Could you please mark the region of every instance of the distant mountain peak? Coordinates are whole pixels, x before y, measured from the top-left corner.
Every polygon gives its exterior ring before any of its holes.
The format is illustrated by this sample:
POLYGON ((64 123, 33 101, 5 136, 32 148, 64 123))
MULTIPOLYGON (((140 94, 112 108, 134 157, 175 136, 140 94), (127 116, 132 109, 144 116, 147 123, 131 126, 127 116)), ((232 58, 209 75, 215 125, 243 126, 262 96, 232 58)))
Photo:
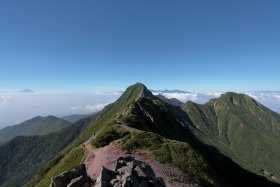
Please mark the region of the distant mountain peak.
POLYGON ((131 92, 131 94, 136 96, 138 97, 134 99, 138 99, 143 97, 154 98, 154 96, 151 91, 149 91, 145 85, 141 83, 137 83, 127 88, 126 92, 124 94, 128 92, 131 92))
POLYGON ((253 98, 245 94, 238 93, 232 92, 227 92, 225 93, 220 95, 220 97, 218 98, 213 99, 209 100, 208 104, 218 106, 224 106, 222 107, 231 106, 236 106, 245 107, 252 106, 250 107, 256 106, 258 107, 263 106, 259 103, 253 98))
POLYGON ((34 93, 34 91, 30 89, 24 89, 18 92, 22 93, 34 93))

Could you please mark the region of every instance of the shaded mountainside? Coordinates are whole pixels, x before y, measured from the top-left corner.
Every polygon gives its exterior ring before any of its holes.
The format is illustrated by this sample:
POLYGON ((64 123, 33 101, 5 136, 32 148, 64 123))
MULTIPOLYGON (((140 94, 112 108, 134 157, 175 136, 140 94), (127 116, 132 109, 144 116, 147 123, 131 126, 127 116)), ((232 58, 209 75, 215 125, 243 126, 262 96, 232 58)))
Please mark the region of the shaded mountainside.
POLYGON ((216 147, 223 153, 245 168, 258 174, 264 175, 274 181, 280 182, 280 115, 270 110, 259 103, 252 98, 244 94, 226 93, 219 98, 210 100, 209 102, 203 105, 196 104, 192 102, 188 102, 181 107, 187 112, 191 120, 197 129, 198 130, 194 130, 199 136, 202 141, 216 147))
POLYGON ((74 124, 59 131, 48 135, 40 136, 34 136, 26 137, 20 136, 13 139, 5 143, 0 146, 0 186, 3 187, 21 186, 35 174, 49 161, 54 158, 57 154, 74 140, 86 126, 87 124, 86 122, 74 124))
POLYGON ((184 103, 179 100, 175 98, 171 98, 169 99, 164 96, 160 94, 155 96, 157 97, 166 103, 174 106, 179 106, 183 104, 184 103))
POLYGON ((5 128, 0 130, 0 142, 8 141, 9 140, 17 136, 27 136, 40 135, 44 135, 52 133, 58 131, 63 128, 68 126, 72 124, 71 123, 61 119, 53 116, 49 116, 45 117, 38 116, 38 117, 33 118, 22 123, 17 125, 11 126, 5 128))
MULTIPOLYGON (((124 137, 125 140, 123 148, 132 149, 129 147, 144 149, 148 149, 157 154, 158 158, 162 158, 161 162, 165 162, 179 168, 187 174, 197 179, 199 183, 207 186, 211 185, 220 186, 273 186, 275 185, 262 177, 251 173, 245 170, 220 153, 215 147, 207 145, 199 141, 195 136, 201 134, 204 123, 199 126, 199 121, 207 121, 203 113, 199 113, 197 121, 193 116, 197 113, 191 109, 188 112, 188 107, 183 106, 185 112, 179 107, 173 106, 154 96, 143 84, 138 83, 129 87, 117 101, 107 106, 93 118, 89 118, 88 125, 69 147, 69 152, 63 151, 51 162, 46 166, 25 185, 28 186, 49 186, 51 177, 58 175, 64 171, 70 169, 83 162, 83 158, 77 148, 85 142, 94 138, 95 146, 104 146, 114 141, 124 137), (195 170, 190 167, 187 171, 180 167, 180 163, 189 163, 194 166, 202 162, 205 168, 200 170, 195 170), (132 132, 122 132, 118 127, 125 127, 125 129, 138 129, 151 132, 151 134, 138 135, 132 132), (187 153, 195 153, 196 157, 189 157, 187 153), (152 142, 158 145, 151 145, 150 137, 155 138, 152 142), (155 134, 162 135, 163 140, 155 134), (198 177, 200 176, 208 176, 206 177, 198 177), (199 158, 199 160, 192 158, 199 158)), ((208 131, 215 132, 212 127, 208 131)))

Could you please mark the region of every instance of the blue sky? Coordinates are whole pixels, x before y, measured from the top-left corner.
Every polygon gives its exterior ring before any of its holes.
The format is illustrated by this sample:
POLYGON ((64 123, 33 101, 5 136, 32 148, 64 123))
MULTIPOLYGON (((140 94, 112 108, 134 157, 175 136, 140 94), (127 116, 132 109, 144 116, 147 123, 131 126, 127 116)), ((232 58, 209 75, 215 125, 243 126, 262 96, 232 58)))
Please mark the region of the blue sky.
POLYGON ((280 90, 280 78, 279 74, 280 64, 280 0, 236 0, 232 1, 212 0, 185 0, 169 1, 163 0, 153 1, 149 0, 133 1, 129 0, 109 1, 85 0, 81 1, 71 0, 60 1, 54 0, 43 1, 1 0, 0 5, 0 89, 17 89, 30 88, 36 90, 110 90, 122 89, 136 82, 142 82, 152 89, 179 89, 195 91, 204 91, 208 90, 225 91, 280 90))

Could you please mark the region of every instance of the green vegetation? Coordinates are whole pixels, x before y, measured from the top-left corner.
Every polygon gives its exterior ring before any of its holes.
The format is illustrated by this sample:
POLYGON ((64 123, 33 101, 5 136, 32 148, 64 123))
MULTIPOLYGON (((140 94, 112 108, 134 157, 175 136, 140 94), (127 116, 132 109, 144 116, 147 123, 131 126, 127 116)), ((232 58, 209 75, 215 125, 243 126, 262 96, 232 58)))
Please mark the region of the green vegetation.
POLYGON ((129 133, 125 131, 120 128, 118 128, 113 125, 109 125, 102 128, 97 134, 93 141, 91 142, 94 147, 102 147, 107 145, 111 143, 112 141, 117 140, 124 137, 124 136, 128 134, 129 133))
POLYGON ((69 157, 70 151, 76 147, 80 146, 84 142, 90 138, 93 134, 98 132, 102 128, 111 124, 115 122, 115 118, 117 113, 122 111, 127 108, 130 104, 143 94, 146 87, 138 82, 136 85, 130 86, 122 96, 114 103, 107 106, 100 112, 92 116, 79 121, 75 124, 82 126, 80 133, 75 139, 66 149, 59 153, 59 155, 51 161, 42 169, 41 169, 39 173, 30 180, 28 184, 37 184, 41 181, 50 181, 50 177, 48 177, 52 175, 52 167, 59 167, 58 165, 62 159, 69 157))
POLYGON ((183 104, 184 103, 179 100, 175 98, 173 98, 169 99, 164 96, 159 94, 160 95, 156 95, 156 97, 157 97, 166 103, 170 105, 177 106, 179 106, 183 104))
POLYGON ((20 186, 32 177, 36 173, 47 163, 52 159, 63 149, 73 141, 80 133, 84 127, 84 124, 76 124, 70 126, 63 129, 58 132, 43 136, 17 137, 6 143, 0 146, 0 166, 1 170, 0 175, 0 186, 6 187, 15 186, 20 186))
POLYGON ((131 109, 126 115, 121 117, 120 119, 123 123, 135 128, 146 131, 154 132, 168 138, 179 140, 185 140, 188 138, 187 133, 187 127, 178 120, 183 120, 184 116, 179 116, 173 107, 169 106, 162 101, 156 98, 151 99, 144 97, 131 104, 131 109))
POLYGON ((202 133, 198 133, 201 140, 218 148, 223 153, 248 170, 258 174, 263 175, 265 170, 267 174, 266 176, 271 179, 273 177, 280 182, 280 115, 273 112, 248 96, 242 94, 228 93, 221 96, 220 98, 211 100, 207 103, 203 105, 199 105, 191 102, 187 103, 181 106, 188 114, 191 120, 196 127, 202 133))
POLYGON ((68 126, 72 124, 59 118, 52 116, 42 117, 38 116, 38 117, 33 118, 22 123, 17 125, 11 126, 5 128, 0 130, 0 142, 8 141, 17 136, 27 136, 40 135, 44 135, 59 131, 59 130, 68 126))
POLYGON ((119 146, 126 151, 131 152, 137 149, 144 149, 152 152, 155 159, 162 163, 172 165, 178 168, 187 174, 191 176, 199 182, 203 184, 213 184, 217 185, 217 180, 213 178, 215 175, 207 163, 200 154, 195 151, 188 143, 172 140, 166 139, 159 135, 148 132, 141 131, 137 132, 133 132, 129 135, 125 137, 122 144, 119 146))
POLYGON ((40 175, 35 176, 33 181, 31 181, 24 185, 27 187, 29 186, 33 186, 36 184, 33 182, 37 180, 39 181, 36 185, 37 186, 44 187, 48 187, 50 183, 51 177, 58 175, 63 172, 71 169, 80 164, 84 161, 85 157, 85 155, 84 150, 80 147, 76 147, 72 149, 71 150, 71 151, 61 159, 59 160, 58 158, 57 163, 53 163, 52 167, 50 168, 49 169, 45 177, 44 178, 40 178, 40 175))
MULTIPOLYGON (((116 102, 105 107, 102 111, 95 115, 79 121, 75 124, 81 126, 80 133, 75 140, 59 153, 57 157, 51 161, 32 178, 28 184, 32 186, 40 184, 46 186, 50 184, 50 177, 55 175, 68 165, 64 160, 70 160, 69 162, 77 163, 81 162, 83 156, 71 156, 80 145, 91 137, 96 133, 96 139, 92 142, 95 147, 104 146, 117 139, 124 137, 125 140, 121 147, 128 151, 132 151, 136 149, 145 149, 151 152, 157 161, 175 166, 204 184, 209 185, 218 183, 222 186, 269 186, 273 184, 261 177, 244 170, 219 152, 220 151, 227 155, 234 155, 235 158, 239 158, 240 163, 246 164, 256 168, 254 160, 248 160, 243 158, 233 145, 237 146, 248 137, 240 133, 240 141, 235 141, 239 144, 231 144, 231 136, 238 131, 237 124, 243 129, 249 127, 253 129, 262 129, 265 133, 272 131, 271 135, 277 135, 278 130, 273 125, 270 131, 266 123, 273 118, 267 114, 267 108, 261 108, 263 114, 259 113, 257 109, 249 105, 250 99, 243 100, 227 99, 219 104, 213 101, 205 105, 199 105, 189 102, 181 106, 185 111, 180 108, 168 104, 154 96, 148 91, 144 85, 138 83, 128 88, 126 91, 116 102), (264 119, 261 125, 248 124, 245 117, 248 115, 248 110, 260 117, 264 119), (124 124, 147 132, 134 132, 126 136, 124 132, 115 126, 115 124, 124 124), (235 126, 227 127, 228 122, 234 122, 235 126), (238 117, 244 119, 241 126, 238 117), (215 147, 209 146, 202 143, 200 141, 209 144, 214 145, 215 147), (220 176, 217 181, 215 176, 220 176), (237 105, 241 107, 236 109, 237 105), (174 139, 169 140, 165 138, 174 139)), ((259 131, 261 137, 259 141, 268 141, 269 136, 265 136, 259 131)), ((266 144, 269 149, 277 147, 278 142, 276 141, 269 145, 266 144)), ((277 125, 279 121, 277 115, 272 123, 277 125)), ((265 161, 269 162, 269 157, 265 157, 265 161)), ((252 101, 255 105, 260 106, 257 102, 252 101)), ((249 135, 254 136, 255 130, 249 135)), ((262 170, 263 173, 269 170, 262 170)), ((270 115, 275 116, 271 112, 270 115)))

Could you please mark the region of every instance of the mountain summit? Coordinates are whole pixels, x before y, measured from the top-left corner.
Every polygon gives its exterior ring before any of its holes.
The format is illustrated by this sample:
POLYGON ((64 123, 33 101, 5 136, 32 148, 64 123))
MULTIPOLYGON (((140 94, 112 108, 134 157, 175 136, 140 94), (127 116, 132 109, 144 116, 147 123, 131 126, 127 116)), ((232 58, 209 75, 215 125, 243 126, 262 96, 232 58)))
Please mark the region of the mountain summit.
POLYGON ((264 175, 274 181, 280 181, 280 131, 280 115, 274 112, 262 105, 248 95, 229 92, 221 95, 219 98, 211 100, 205 104, 201 105, 192 102, 188 102, 182 105, 182 107, 187 113, 195 126, 199 131, 198 133, 201 140, 206 143, 214 146, 233 160, 247 169, 261 175, 264 175))
POLYGON ((0 130, 0 142, 7 141, 17 136, 27 136, 40 135, 44 135, 52 133, 58 131, 63 128, 69 126, 71 123, 61 119, 54 116, 49 116, 45 117, 37 116, 20 124, 6 127, 0 130))
POLYGON ((34 93, 34 91, 30 89, 24 89, 20 91, 18 92, 20 93, 34 93))

